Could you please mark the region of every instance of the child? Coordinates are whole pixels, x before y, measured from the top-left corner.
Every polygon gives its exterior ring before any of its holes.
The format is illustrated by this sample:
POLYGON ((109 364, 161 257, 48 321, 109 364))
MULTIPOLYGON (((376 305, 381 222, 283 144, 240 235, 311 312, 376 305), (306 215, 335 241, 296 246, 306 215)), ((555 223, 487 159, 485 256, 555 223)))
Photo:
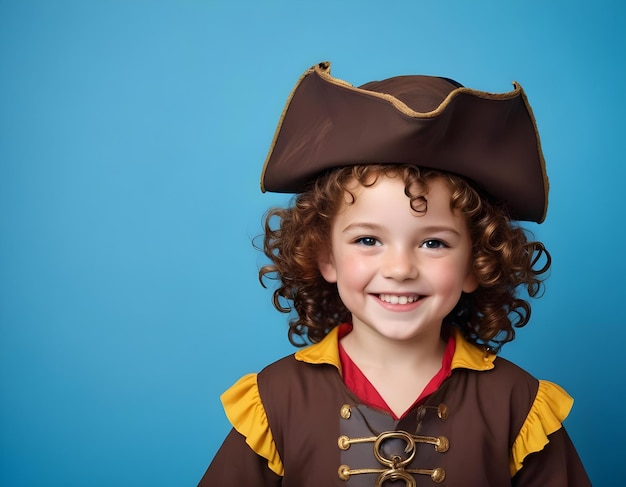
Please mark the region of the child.
POLYGON ((421 76, 403 76, 354 87, 331 76, 328 62, 310 68, 298 82, 283 113, 262 175, 262 190, 297 193, 292 207, 270 211, 266 217, 264 251, 273 263, 262 268, 259 275, 279 280, 273 301, 277 310, 297 313, 290 323, 289 338, 293 344, 313 343, 258 373, 244 376, 221 397, 233 428, 201 481, 199 486, 368 487, 445 485, 450 487, 555 486, 587 486, 591 484, 562 423, 573 401, 558 385, 538 380, 495 354, 530 318, 530 305, 516 294, 519 287, 535 297, 541 290, 541 277, 550 267, 550 255, 541 243, 527 240, 526 233, 511 220, 543 221, 547 207, 548 184, 534 119, 521 86, 505 94, 491 94, 468 89, 449 79, 421 76))

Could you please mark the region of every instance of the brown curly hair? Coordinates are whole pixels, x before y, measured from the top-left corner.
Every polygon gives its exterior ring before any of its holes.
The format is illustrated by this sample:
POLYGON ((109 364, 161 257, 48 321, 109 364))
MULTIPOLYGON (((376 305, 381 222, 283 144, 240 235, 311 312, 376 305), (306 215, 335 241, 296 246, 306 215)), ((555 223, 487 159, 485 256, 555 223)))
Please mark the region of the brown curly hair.
POLYGON ((335 284, 327 283, 318 269, 318 254, 329 245, 332 220, 344 202, 346 193, 350 183, 356 181, 364 186, 372 186, 380 176, 401 177, 412 209, 425 213, 427 202, 423 192, 428 191, 428 183, 436 179, 442 179, 451 190, 451 208, 462 212, 466 218, 472 242, 473 271, 479 284, 477 290, 469 294, 463 293, 459 302, 444 321, 444 334, 452 327, 458 328, 468 341, 497 352, 503 344, 514 339, 515 329, 523 326, 530 320, 531 304, 518 296, 518 288, 526 289, 528 296, 535 297, 542 291, 542 275, 547 272, 551 264, 550 254, 541 242, 529 240, 525 231, 510 219, 505 209, 492 201, 465 179, 453 174, 407 165, 361 165, 331 170, 312 181, 304 191, 295 196, 291 207, 270 209, 264 218, 263 252, 273 262, 260 268, 259 280, 265 287, 265 279, 275 279, 280 283, 273 293, 273 305, 283 313, 296 312, 290 321, 288 335, 291 343, 298 346, 318 342, 335 326, 351 320, 351 314, 341 301, 335 284), (411 187, 421 189, 420 194, 412 194, 411 187))

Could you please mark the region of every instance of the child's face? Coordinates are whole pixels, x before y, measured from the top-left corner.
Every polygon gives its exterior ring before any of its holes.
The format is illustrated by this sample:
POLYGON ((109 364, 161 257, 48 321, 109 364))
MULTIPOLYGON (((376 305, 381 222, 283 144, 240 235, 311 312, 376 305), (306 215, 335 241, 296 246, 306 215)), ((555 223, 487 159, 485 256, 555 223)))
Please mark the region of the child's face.
POLYGON ((374 186, 364 187, 356 183, 350 188, 357 198, 354 204, 344 203, 331 225, 331 251, 319 259, 321 273, 328 282, 336 282, 341 299, 352 315, 354 327, 394 340, 418 339, 426 334, 439 334, 443 318, 455 307, 462 293, 476 290, 477 282, 471 271, 471 241, 464 216, 450 209, 451 194, 444 181, 437 179, 429 183, 426 214, 418 214, 411 209, 402 178, 381 176, 374 186))

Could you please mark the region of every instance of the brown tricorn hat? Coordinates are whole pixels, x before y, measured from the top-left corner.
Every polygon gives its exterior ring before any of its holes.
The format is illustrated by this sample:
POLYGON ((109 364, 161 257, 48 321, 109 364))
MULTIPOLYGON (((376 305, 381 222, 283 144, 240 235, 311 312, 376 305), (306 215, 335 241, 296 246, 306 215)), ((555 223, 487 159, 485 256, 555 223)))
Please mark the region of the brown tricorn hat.
POLYGON ((451 172, 469 179, 490 197, 506 206, 513 219, 540 222, 546 218, 548 185, 543 156, 533 114, 521 86, 515 83, 513 91, 496 94, 469 89, 450 79, 430 76, 400 76, 355 87, 330 75, 330 63, 324 62, 314 66, 305 72, 297 83, 288 100, 278 125, 261 177, 261 190, 288 193, 301 192, 307 183, 326 170, 338 167, 365 164, 409 164, 451 172))

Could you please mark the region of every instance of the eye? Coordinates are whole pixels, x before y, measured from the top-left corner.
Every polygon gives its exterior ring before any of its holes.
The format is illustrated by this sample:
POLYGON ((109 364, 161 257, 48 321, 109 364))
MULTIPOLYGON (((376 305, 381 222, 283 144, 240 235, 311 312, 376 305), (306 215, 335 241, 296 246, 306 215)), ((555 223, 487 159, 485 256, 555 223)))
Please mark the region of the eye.
POLYGON ((422 245, 423 248, 431 249, 448 248, 447 244, 440 240, 434 239, 430 239, 423 242, 422 245))
POLYGON ((358 244, 369 247, 380 245, 380 241, 377 239, 373 237, 365 236, 367 237, 361 237, 355 240, 355 243, 358 244))

